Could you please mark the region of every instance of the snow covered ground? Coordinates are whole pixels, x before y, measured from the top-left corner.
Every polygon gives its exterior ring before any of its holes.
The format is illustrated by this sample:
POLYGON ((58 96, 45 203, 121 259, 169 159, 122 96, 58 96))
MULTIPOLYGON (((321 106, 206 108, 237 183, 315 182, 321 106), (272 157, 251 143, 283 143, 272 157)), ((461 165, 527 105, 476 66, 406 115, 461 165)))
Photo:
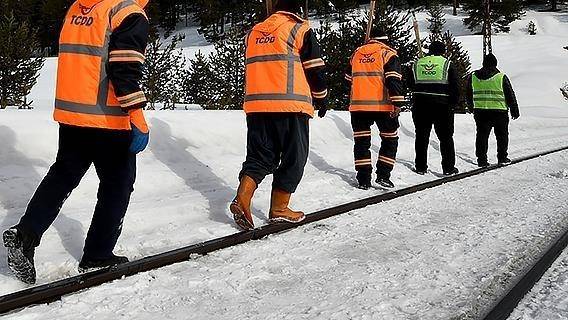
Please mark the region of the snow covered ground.
POLYGON ((6 319, 135 319, 356 319, 477 319, 511 284, 532 261, 568 224, 567 210, 568 180, 565 174, 568 151, 493 172, 305 226, 292 231, 217 252, 182 263, 100 286, 48 305, 31 307, 6 319))
MULTIPOLYGON (((133 314, 175 309, 170 317, 219 311, 211 302, 221 298, 235 300, 225 311, 249 310, 247 304, 239 309, 240 298, 220 289, 229 283, 255 301, 253 310, 266 312, 304 312, 317 318, 342 318, 352 310, 354 318, 373 318, 371 311, 384 318, 422 319, 420 312, 428 306, 449 315, 451 302, 461 310, 481 309, 492 295, 500 292, 491 279, 518 270, 543 246, 564 220, 555 210, 566 209, 565 179, 552 177, 566 171, 566 155, 511 168, 446 189, 436 189, 407 200, 403 199, 249 245, 96 289, 85 295, 66 298, 62 309, 53 309, 53 316, 67 308, 89 308, 98 303, 109 306, 98 310, 103 318, 115 313, 127 318, 134 316, 123 305, 134 304, 133 314), (290 308, 285 303, 286 296, 300 304, 303 291, 305 306, 311 301, 313 308, 290 308), (448 274, 462 281, 463 287, 447 287, 448 274), (414 270, 433 282, 412 282, 417 276, 414 270), (527 261, 518 261, 507 249, 524 256, 527 261), (258 271, 252 279, 245 280, 244 275, 253 270, 258 271), (328 280, 335 277, 343 284, 337 288, 328 280), (503 201, 491 201, 490 194, 502 195, 503 201), (376 262, 358 265, 359 260, 367 257, 376 262), (370 244, 370 248, 354 250, 361 242, 370 244), (446 286, 440 287, 429 277, 439 278, 446 286), (389 296, 396 302, 382 304, 378 302, 389 296), (338 298, 354 296, 360 296, 345 303, 338 298), (285 258, 289 242, 295 248, 285 258), (300 265, 307 271, 299 274, 294 268, 300 265), (264 294, 270 291, 274 297, 266 301, 264 294), (268 259, 281 263, 271 267, 268 259), (380 213, 380 219, 373 219, 372 213, 380 213), (550 199, 550 207, 546 206, 542 199, 550 199), (449 239, 445 230, 454 230, 449 239), (171 293, 161 291, 165 288, 173 288, 171 293), (444 256, 447 249, 453 256, 444 256)), ((226 209, 237 187, 237 174, 244 159, 246 126, 243 112, 165 111, 147 112, 152 134, 150 147, 139 159, 138 180, 117 252, 136 258, 237 232, 226 209)), ((568 32, 568 13, 529 13, 523 21, 514 23, 512 34, 495 36, 494 47, 502 68, 511 78, 521 105, 521 119, 511 124, 511 156, 515 157, 568 144, 568 105, 557 88, 566 80, 564 70, 568 69, 568 51, 563 50, 568 32), (535 20, 540 34, 532 37, 523 32, 529 20, 535 20)), ((55 157, 58 126, 51 120, 56 64, 56 59, 49 59, 31 96, 36 109, 31 111, 4 110, 0 112, 0 228, 4 229, 17 222, 33 192, 55 157)), ((303 181, 292 205, 308 212, 376 194, 381 191, 363 191, 353 188, 352 133, 347 112, 331 112, 326 119, 315 119, 312 123, 310 158, 303 181)), ((68 200, 55 224, 46 234, 35 256, 41 284, 75 274, 94 205, 97 183, 94 171, 90 171, 80 186, 68 200)), ((399 161, 392 178, 399 188, 436 178, 441 172, 437 141, 433 136, 430 162, 431 174, 424 177, 413 174, 413 126, 409 113, 401 117, 399 161)), ((471 115, 456 115, 457 165, 462 170, 474 169, 474 124, 471 115)), ((474 67, 480 66, 481 37, 469 35, 452 17, 447 17, 449 25, 472 55, 474 67)), ((257 192, 254 205, 256 224, 266 223, 270 186, 269 178, 257 192)), ((25 288, 10 276, 5 264, 5 251, 0 247, 0 295, 25 288)), ((186 50, 189 54, 205 47, 194 34, 186 50)), ((24 318, 38 318, 54 305, 22 314, 24 318)), ((374 131, 376 153, 378 134, 374 131)), ((494 159, 494 143, 490 159, 494 159)))
MULTIPOLYGON (((550 319, 563 320, 568 319, 568 250, 567 248, 542 278, 520 303, 518 307, 511 315, 510 320, 546 320, 550 319)), ((564 171, 564 177, 568 177, 568 171, 564 171)))

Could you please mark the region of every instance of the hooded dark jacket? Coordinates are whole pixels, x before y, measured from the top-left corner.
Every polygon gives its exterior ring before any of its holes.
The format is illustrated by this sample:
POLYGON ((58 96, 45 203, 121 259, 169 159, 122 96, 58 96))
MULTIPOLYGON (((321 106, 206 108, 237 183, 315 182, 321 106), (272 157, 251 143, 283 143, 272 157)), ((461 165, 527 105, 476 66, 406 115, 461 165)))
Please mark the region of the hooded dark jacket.
MULTIPOLYGON (((517 99, 511 83, 508 77, 506 75, 503 80, 503 87, 507 105, 513 117, 517 118, 520 114, 517 99)), ((468 78, 467 91, 467 96, 466 96, 469 109, 470 112, 480 113, 495 112, 508 112, 503 110, 474 110, 472 78, 471 74, 468 78)), ((488 66, 480 69, 474 72, 477 77, 481 80, 487 80, 499 73, 501 73, 497 67, 488 66)))

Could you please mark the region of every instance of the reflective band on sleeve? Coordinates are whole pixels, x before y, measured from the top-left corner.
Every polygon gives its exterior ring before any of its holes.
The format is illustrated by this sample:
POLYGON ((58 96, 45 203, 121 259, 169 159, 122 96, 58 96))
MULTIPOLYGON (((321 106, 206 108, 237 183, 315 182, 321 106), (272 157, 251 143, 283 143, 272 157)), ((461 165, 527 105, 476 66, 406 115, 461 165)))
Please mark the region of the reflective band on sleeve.
POLYGON ((142 103, 147 101, 145 95, 142 91, 140 91, 121 97, 117 97, 117 99, 120 103, 122 108, 127 108, 133 106, 137 104, 142 103))
POLYGON ((328 90, 325 90, 321 92, 312 92, 312 95, 313 97, 321 99, 327 97, 328 93, 328 90))
POLYGON ((59 48, 59 52, 61 53, 80 54, 102 57, 104 54, 104 48, 95 46, 75 44, 60 44, 59 48))
POLYGON ((432 93, 428 92, 414 92, 414 94, 426 95, 439 96, 449 97, 449 94, 432 93))
POLYGON ((401 74, 397 72, 389 72, 385 73, 386 78, 392 77, 396 78, 401 79, 403 78, 402 74, 401 74))
POLYGON ((303 62, 303 65, 304 69, 308 69, 325 66, 325 62, 321 58, 317 58, 309 61, 303 62))
POLYGON ((141 53, 134 50, 114 50, 116 51, 111 51, 109 55, 109 62, 137 62, 144 63, 145 59, 145 56, 141 53))
POLYGON ((92 105, 70 102, 57 99, 55 102, 56 108, 60 110, 77 113, 93 115, 102 115, 121 116, 128 117, 128 114, 124 112, 120 107, 112 107, 96 105, 92 105))

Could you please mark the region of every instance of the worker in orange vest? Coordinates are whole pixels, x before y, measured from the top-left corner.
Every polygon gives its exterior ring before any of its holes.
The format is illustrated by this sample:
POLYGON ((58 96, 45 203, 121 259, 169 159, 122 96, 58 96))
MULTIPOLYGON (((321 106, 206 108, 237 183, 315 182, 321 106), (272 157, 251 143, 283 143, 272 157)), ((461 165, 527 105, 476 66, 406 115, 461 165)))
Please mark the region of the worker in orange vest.
POLYGON ((319 116, 324 117, 327 110, 327 89, 325 75, 325 64, 321 57, 320 47, 308 22, 298 16, 302 6, 299 0, 278 0, 274 6, 276 12, 254 27, 247 37, 246 62, 246 88, 244 110, 247 116, 248 131, 246 160, 239 176, 240 183, 236 197, 230 207, 236 223, 244 230, 254 229, 251 211, 251 200, 257 187, 269 173, 274 175, 269 218, 271 222, 281 222, 298 223, 305 219, 304 212, 293 211, 288 208, 291 194, 295 192, 303 174, 309 151, 309 121, 314 115, 314 104, 319 110, 319 116))
POLYGON ((377 165, 377 183, 383 188, 395 188, 390 177, 395 164, 398 145, 399 114, 405 99, 403 93, 401 66, 397 52, 386 44, 388 38, 382 29, 375 27, 371 33, 371 39, 364 45, 358 48, 351 57, 351 71, 346 75, 346 79, 352 83, 351 99, 350 103, 351 121, 354 134, 354 155, 358 184, 361 189, 367 189, 371 188, 372 171, 373 167, 370 149, 372 133, 371 126, 376 123, 379 129, 382 142, 377 165))
POLYGON ((58 68, 54 117, 59 124, 59 148, 56 160, 32 198, 25 213, 18 224, 4 232, 3 241, 6 248, 9 267, 22 282, 33 284, 36 280, 34 253, 43 235, 56 218, 66 199, 77 186, 93 163, 100 181, 96 207, 86 239, 82 258, 79 264, 80 272, 127 262, 127 258, 113 254, 127 209, 135 180, 136 170, 136 154, 144 150, 148 143, 149 131, 142 110, 146 103, 146 98, 139 85, 150 26, 144 10, 147 0, 77 0, 70 8, 65 19, 60 37, 58 68))

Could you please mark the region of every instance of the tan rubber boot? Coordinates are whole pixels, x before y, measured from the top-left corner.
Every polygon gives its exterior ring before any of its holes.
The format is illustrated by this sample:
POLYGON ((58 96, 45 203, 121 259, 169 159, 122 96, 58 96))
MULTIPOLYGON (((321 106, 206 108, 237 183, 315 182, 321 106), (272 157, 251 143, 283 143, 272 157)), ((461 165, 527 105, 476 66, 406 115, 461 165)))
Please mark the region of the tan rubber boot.
POLYGON ((272 194, 271 200, 270 219, 271 222, 278 222, 299 223, 305 219, 305 213, 298 211, 294 211, 288 208, 289 203, 291 194, 279 189, 273 189, 272 194))
POLYGON ((233 201, 230 206, 230 210, 236 223, 243 229, 246 231, 254 229, 254 224, 252 216, 251 207, 252 198, 257 188, 256 182, 250 177, 245 175, 241 179, 236 198, 233 201))

